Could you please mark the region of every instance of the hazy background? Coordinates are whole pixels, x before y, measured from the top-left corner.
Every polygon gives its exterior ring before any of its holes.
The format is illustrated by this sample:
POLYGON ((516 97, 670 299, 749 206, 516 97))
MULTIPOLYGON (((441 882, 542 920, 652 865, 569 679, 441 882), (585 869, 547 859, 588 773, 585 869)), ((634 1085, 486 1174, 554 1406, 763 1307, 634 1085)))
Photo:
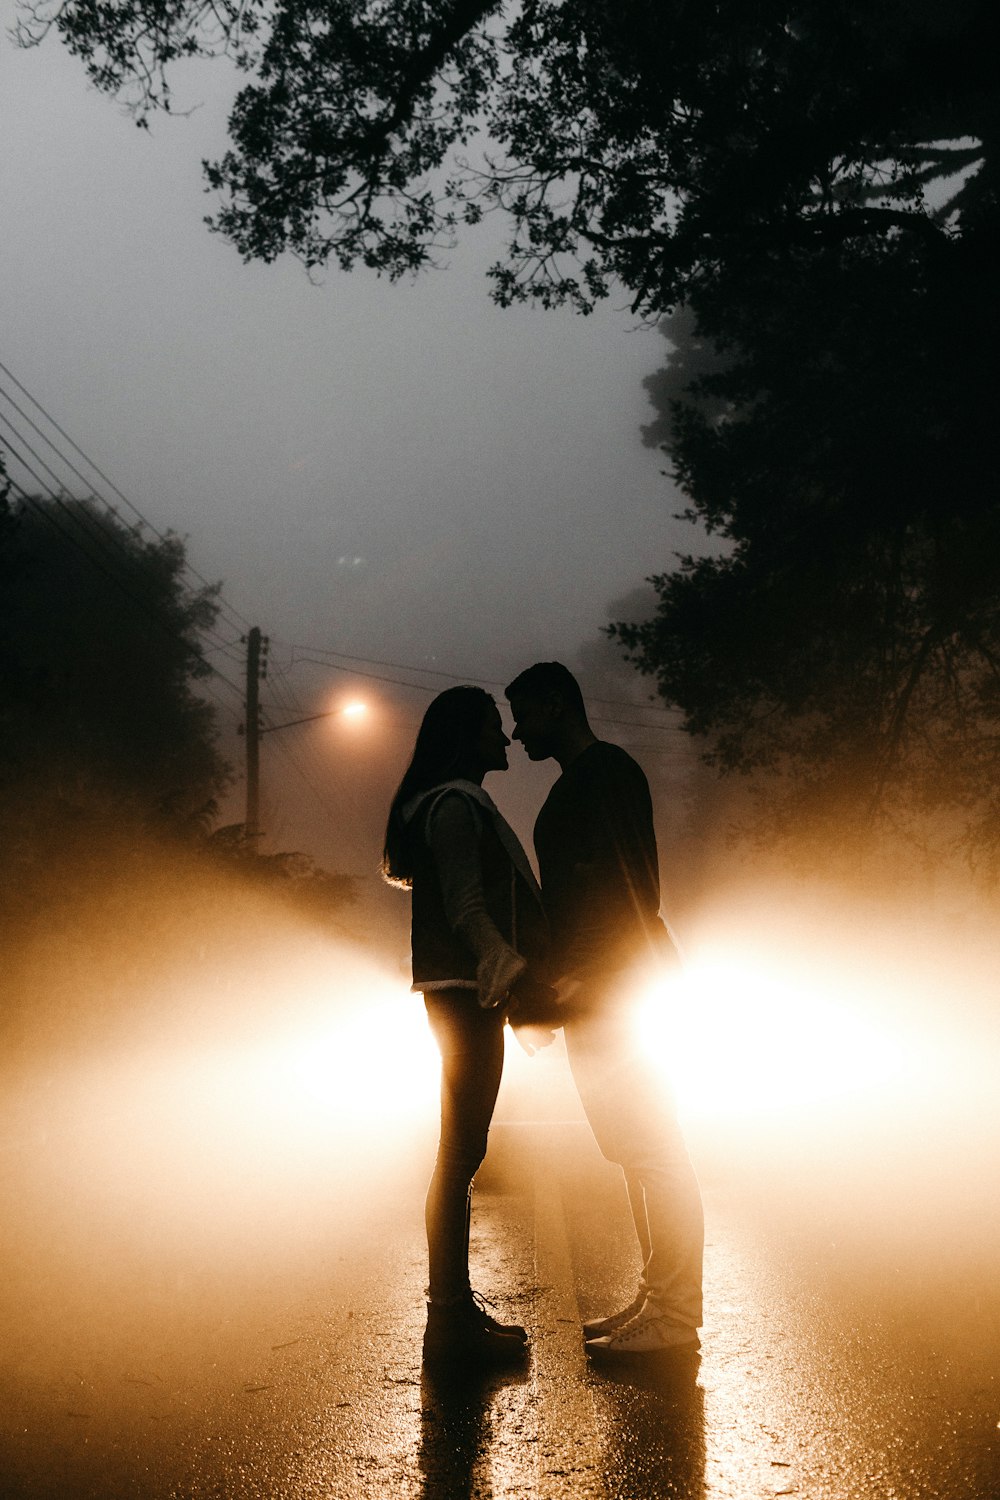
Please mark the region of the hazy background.
MULTIPOLYGON (((484 273, 499 249, 498 224, 468 232, 445 268, 394 286, 363 271, 325 274, 314 284, 296 261, 248 266, 201 222, 214 200, 203 191, 200 162, 224 149, 226 116, 237 79, 225 62, 187 64, 173 76, 178 119, 155 118, 148 133, 88 86, 82 67, 53 36, 36 51, 18 50, 5 35, 0 51, 0 202, 4 203, 3 328, 0 360, 157 528, 181 533, 198 574, 223 583, 222 611, 209 652, 221 675, 206 682, 236 775, 220 819, 242 819, 243 633, 254 623, 271 639, 262 703, 266 726, 332 710, 333 717, 264 736, 261 744, 264 849, 301 849, 358 879, 369 924, 359 930, 388 953, 394 971, 406 961, 407 903, 376 876, 385 811, 429 696, 453 680, 477 680, 497 692, 528 661, 556 655, 581 672, 600 732, 636 753, 652 781, 663 860, 665 908, 694 946, 704 931, 737 928, 748 900, 756 913, 750 927, 780 951, 786 943, 790 894, 841 943, 848 938, 820 881, 766 868, 757 849, 744 861, 705 829, 725 822, 730 792, 697 767, 694 748, 600 631, 610 618, 640 618, 653 604, 647 579, 701 539, 674 515, 684 502, 663 473, 664 455, 641 441, 654 415, 642 383, 664 363, 665 341, 630 315, 622 295, 591 315, 493 307, 484 273), (358 721, 335 712, 360 697, 370 710, 358 721), (699 818, 695 837, 683 837, 692 798, 699 818)), ((964 944, 969 921, 993 923, 963 887, 928 871, 906 893, 905 923, 928 923, 944 952, 964 944)), ((487 784, 525 842, 555 767, 532 767, 515 746, 509 774, 487 784)), ((862 910, 848 941, 878 928, 872 896, 888 896, 876 873, 860 887, 862 910)), ((45 427, 43 416, 1 375, 0 382, 45 427)), ((16 16, 11 0, 0 0, 4 33, 16 16)), ((30 489, 34 483, 12 462, 12 475, 30 489)))
MULTIPOLYGON (((651 776, 663 855, 665 902, 695 960, 678 998, 650 1009, 649 1042, 674 1082, 705 1187, 747 1199, 772 1225, 803 1221, 824 1252, 845 1245, 875 1287, 882 1276, 945 1324, 990 1326, 995 1225, 998 930, 992 910, 930 875, 898 904, 869 880, 850 894, 682 832, 687 800, 696 796, 702 831, 723 806, 675 723, 600 635, 608 619, 640 617, 653 598, 644 580, 698 540, 672 514, 682 506, 639 430, 653 418, 642 382, 663 363, 664 341, 613 300, 592 315, 493 308, 483 273, 499 247, 490 223, 466 237, 447 269, 395 287, 359 271, 311 282, 297 263, 247 266, 205 227, 200 159, 220 152, 233 76, 221 62, 175 74, 176 105, 194 112, 143 132, 87 86, 82 67, 53 39, 33 53, 0 43, 0 198, 4 219, 0 360, 157 528, 183 534, 193 568, 224 585, 208 683, 229 755, 240 772, 244 631, 256 623, 271 640, 262 704, 268 726, 364 700, 370 711, 266 734, 262 742, 264 849, 301 849, 360 880, 361 906, 334 937, 239 881, 213 875, 186 853, 111 850, 101 884, 76 883, 53 912, 41 905, 8 984, 1 1077, 7 1123, 0 1172, 10 1209, 0 1230, 6 1297, 0 1440, 32 1476, 64 1461, 67 1475, 136 1462, 214 1428, 214 1388, 262 1391, 246 1341, 290 1349, 303 1321, 299 1276, 321 1281, 323 1302, 346 1300, 345 1263, 360 1261, 377 1210, 378 1238, 411 1260, 397 1284, 416 1310, 423 1278, 419 1202, 433 1149, 436 1060, 406 971, 408 902, 376 877, 384 813, 429 695, 457 677, 495 689, 535 658, 558 656, 582 673, 600 732, 632 749, 651 776)), ((570 1115, 576 1110, 560 1045, 530 1063, 513 1049, 498 1117, 503 1126, 570 1115)), ((487 784, 524 839, 555 768, 530 766, 515 747, 510 775, 487 784)), ((242 819, 242 781, 237 774, 221 820, 242 819)), ((731 1389, 745 1402, 742 1353, 731 1389)))
MULTIPOLYGON (((269 678, 261 692, 266 723, 336 707, 361 689, 372 710, 363 726, 332 721, 276 734, 263 742, 263 821, 269 847, 303 847, 337 869, 371 877, 386 803, 431 690, 448 685, 431 671, 500 686, 530 660, 555 656, 584 669, 589 689, 608 698, 600 731, 632 746, 668 792, 685 747, 662 711, 631 715, 620 704, 647 702, 649 692, 599 634, 609 618, 642 616, 652 596, 643 581, 693 542, 657 451, 642 446, 640 428, 651 414, 641 383, 662 362, 663 342, 614 300, 585 320, 568 312, 495 309, 483 273, 500 247, 493 224, 466 235, 445 269, 396 286, 363 272, 326 274, 314 285, 298 262, 247 266, 201 223, 213 202, 203 191, 199 161, 220 152, 234 76, 225 63, 191 65, 175 79, 176 105, 188 118, 154 120, 148 134, 87 85, 82 68, 53 37, 37 51, 20 51, 5 37, 0 55, 0 201, 5 205, 2 362, 154 524, 187 537, 189 562, 207 578, 223 580, 225 609, 214 659, 228 680, 211 683, 232 758, 241 759, 242 629, 257 623, 271 640, 269 678), (318 663, 330 651, 365 660, 318 663)), ((513 776, 491 786, 525 837, 550 771, 533 771, 515 754, 513 776)), ((242 818, 238 785, 224 818, 242 818)), ((15 8, 4 0, 0 13, 10 26, 15 8)), ((33 488, 14 462, 12 476, 33 488)))

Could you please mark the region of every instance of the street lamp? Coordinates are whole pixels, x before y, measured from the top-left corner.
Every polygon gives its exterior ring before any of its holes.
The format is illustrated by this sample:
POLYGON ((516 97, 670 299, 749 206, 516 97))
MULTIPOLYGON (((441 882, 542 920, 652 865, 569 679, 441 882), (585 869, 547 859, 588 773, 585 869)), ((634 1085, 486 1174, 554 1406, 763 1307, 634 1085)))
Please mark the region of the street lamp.
POLYGON ((261 725, 259 712, 254 702, 252 715, 248 710, 247 737, 246 815, 245 827, 247 839, 254 840, 260 837, 259 818, 259 740, 266 734, 327 718, 342 716, 354 720, 362 718, 368 713, 368 705, 360 700, 353 700, 338 708, 272 725, 261 725))
POLYGON ((326 718, 341 716, 356 719, 365 716, 368 711, 368 705, 360 701, 354 701, 335 709, 307 716, 275 725, 264 725, 258 731, 261 736, 265 734, 326 718))

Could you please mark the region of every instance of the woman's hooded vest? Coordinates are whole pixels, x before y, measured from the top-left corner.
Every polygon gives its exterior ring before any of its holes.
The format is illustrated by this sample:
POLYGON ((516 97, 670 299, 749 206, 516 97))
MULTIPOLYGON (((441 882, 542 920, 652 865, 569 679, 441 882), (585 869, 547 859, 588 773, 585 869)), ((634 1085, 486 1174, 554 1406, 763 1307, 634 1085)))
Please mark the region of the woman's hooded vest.
POLYGON ((486 912, 506 942, 529 962, 538 965, 546 955, 547 933, 537 883, 518 840, 486 793, 473 782, 451 781, 414 797, 402 810, 411 846, 412 868, 412 942, 413 988, 454 986, 468 989, 476 986, 477 959, 474 953, 451 928, 446 913, 435 861, 426 836, 428 821, 438 799, 446 793, 460 792, 471 805, 480 833, 481 875, 486 912))

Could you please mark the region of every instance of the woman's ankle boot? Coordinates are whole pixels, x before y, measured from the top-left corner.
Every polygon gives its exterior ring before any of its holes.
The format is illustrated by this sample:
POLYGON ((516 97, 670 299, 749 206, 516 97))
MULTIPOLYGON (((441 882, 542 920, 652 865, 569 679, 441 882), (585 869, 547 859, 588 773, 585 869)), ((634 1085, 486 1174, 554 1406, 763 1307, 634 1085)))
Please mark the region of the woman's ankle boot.
POLYGON ((528 1346, 521 1337, 501 1331, 503 1325, 485 1321, 479 1306, 468 1297, 444 1302, 430 1301, 427 1305, 427 1321, 423 1341, 423 1357, 426 1362, 474 1362, 486 1364, 512 1363, 524 1358, 528 1346))

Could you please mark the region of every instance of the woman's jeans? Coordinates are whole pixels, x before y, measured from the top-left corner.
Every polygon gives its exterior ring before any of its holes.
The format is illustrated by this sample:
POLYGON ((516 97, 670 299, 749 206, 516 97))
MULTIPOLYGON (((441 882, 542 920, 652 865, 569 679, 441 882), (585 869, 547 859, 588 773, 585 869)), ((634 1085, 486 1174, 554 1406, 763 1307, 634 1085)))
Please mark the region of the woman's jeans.
POLYGON ((441 1130, 437 1157, 426 1200, 425 1215, 429 1262, 429 1297, 432 1302, 446 1303, 467 1298, 470 1289, 468 1264, 471 1182, 486 1153, 488 1132, 500 1084, 504 1056, 503 1011, 479 1007, 475 990, 454 989, 426 992, 424 997, 429 1023, 442 1058, 441 1085, 441 1130))

